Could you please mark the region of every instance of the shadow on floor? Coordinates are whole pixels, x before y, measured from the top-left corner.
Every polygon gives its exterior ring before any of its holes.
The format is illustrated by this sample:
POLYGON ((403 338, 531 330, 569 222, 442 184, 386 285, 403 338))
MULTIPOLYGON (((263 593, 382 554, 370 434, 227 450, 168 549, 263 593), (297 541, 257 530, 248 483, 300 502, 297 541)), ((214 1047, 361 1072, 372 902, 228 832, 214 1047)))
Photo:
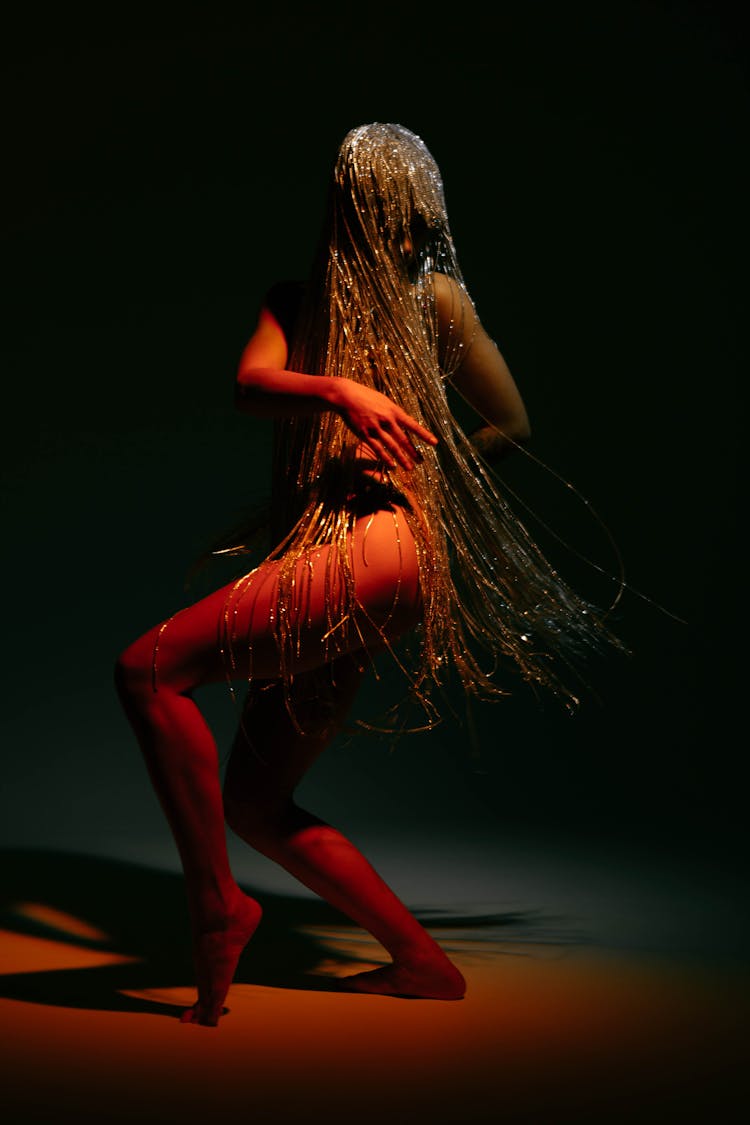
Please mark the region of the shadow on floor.
MULTIPOLYGON (((193 978, 187 909, 182 875, 107 858, 72 853, 11 849, 0 851, 0 864, 4 872, 0 927, 10 933, 50 939, 77 949, 109 953, 134 960, 99 966, 3 974, 0 978, 0 997, 59 1007, 158 1014, 173 1017, 183 1009, 122 993, 192 986, 193 978), (78 920, 91 929, 93 936, 84 936, 73 923, 78 920)), ((352 965, 352 953, 341 954, 313 931, 352 925, 349 920, 321 900, 252 890, 264 909, 263 921, 238 966, 234 982, 289 989, 333 991, 338 987, 335 977, 320 976, 315 970, 322 962, 352 965)), ((496 939, 502 933, 510 942, 538 930, 538 940, 543 940, 544 920, 532 914, 518 912, 459 914, 443 909, 424 914, 422 921, 435 936, 496 939)))

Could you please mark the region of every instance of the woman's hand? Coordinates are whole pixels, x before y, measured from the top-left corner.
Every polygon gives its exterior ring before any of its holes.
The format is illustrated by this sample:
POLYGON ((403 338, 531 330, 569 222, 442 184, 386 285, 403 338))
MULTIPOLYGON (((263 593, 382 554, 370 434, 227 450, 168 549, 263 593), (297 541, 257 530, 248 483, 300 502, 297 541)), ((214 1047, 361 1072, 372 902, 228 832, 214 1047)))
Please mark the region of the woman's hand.
POLYGON ((432 445, 437 445, 437 438, 388 397, 372 388, 342 378, 333 380, 329 402, 331 406, 344 420, 355 435, 366 444, 376 457, 392 469, 398 466, 410 472, 421 459, 421 454, 414 444, 413 436, 425 441, 432 445))

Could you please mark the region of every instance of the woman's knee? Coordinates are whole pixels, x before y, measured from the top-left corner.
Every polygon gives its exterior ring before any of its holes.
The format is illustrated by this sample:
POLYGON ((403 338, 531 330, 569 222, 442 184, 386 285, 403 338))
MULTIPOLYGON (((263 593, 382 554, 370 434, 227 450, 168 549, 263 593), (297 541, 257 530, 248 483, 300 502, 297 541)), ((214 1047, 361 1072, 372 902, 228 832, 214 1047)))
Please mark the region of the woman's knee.
POLYGON ((267 794, 244 793, 225 783, 224 790, 224 810, 225 820, 229 828, 250 845, 263 853, 272 852, 279 842, 294 831, 296 806, 290 796, 270 800, 267 794))
POLYGON ((131 698, 147 691, 152 694, 154 685, 154 661, 155 631, 152 630, 127 646, 119 655, 115 661, 114 678, 116 688, 121 697, 131 698))

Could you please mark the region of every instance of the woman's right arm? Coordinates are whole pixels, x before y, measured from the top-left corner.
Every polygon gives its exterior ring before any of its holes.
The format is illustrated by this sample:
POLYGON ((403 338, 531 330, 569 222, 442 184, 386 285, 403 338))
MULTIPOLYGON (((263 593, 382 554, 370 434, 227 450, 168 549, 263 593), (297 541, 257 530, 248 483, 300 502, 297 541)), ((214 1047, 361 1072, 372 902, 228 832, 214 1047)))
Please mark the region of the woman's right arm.
POLYGON ((332 410, 338 413, 358 438, 365 443, 379 459, 393 469, 397 465, 410 471, 419 457, 413 437, 435 444, 437 439, 399 406, 380 392, 347 379, 306 374, 288 369, 288 342, 279 321, 267 305, 261 310, 256 328, 241 356, 235 387, 235 404, 239 410, 261 417, 271 418, 311 414, 332 410))
POLYGON ((316 413, 333 407, 328 401, 332 380, 313 376, 287 369, 288 346, 285 334, 277 318, 267 305, 261 309, 256 327, 241 356, 235 384, 235 405, 240 411, 262 417, 278 417, 316 413))

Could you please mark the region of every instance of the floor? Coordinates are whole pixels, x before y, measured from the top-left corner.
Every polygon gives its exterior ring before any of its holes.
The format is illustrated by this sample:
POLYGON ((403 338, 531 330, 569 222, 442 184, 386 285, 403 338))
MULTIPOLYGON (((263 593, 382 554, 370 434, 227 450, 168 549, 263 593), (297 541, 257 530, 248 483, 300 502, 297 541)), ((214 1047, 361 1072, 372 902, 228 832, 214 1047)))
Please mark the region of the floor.
MULTIPOLYGON (((481 1122, 687 1122, 724 1123, 742 1120, 747 1099, 748 962, 737 954, 745 939, 743 910, 715 893, 710 922, 725 939, 676 942, 657 917, 656 900, 683 933, 690 927, 673 878, 671 903, 644 878, 643 909, 651 909, 657 941, 643 941, 643 923, 618 945, 610 906, 598 892, 599 912, 581 897, 576 866, 515 857, 514 899, 489 905, 424 911, 423 921, 452 954, 470 983, 466 999, 456 1002, 416 1001, 337 993, 334 978, 380 960, 380 949, 318 900, 294 896, 283 886, 258 892, 266 910, 264 924, 241 963, 228 999, 229 1012, 216 1029, 181 1025, 177 1013, 193 998, 180 879, 176 871, 94 856, 5 851, 8 893, 0 936, 0 1019, 3 1030, 2 1097, 5 1121, 156 1122, 224 1121, 240 1114, 249 1121, 477 1123, 481 1122), (542 869, 549 875, 545 890, 531 876, 542 869), (575 919, 569 905, 578 893, 580 909, 575 919), (566 893, 555 903, 554 887, 566 893)), ((624 909, 638 914, 632 879, 624 909)))

